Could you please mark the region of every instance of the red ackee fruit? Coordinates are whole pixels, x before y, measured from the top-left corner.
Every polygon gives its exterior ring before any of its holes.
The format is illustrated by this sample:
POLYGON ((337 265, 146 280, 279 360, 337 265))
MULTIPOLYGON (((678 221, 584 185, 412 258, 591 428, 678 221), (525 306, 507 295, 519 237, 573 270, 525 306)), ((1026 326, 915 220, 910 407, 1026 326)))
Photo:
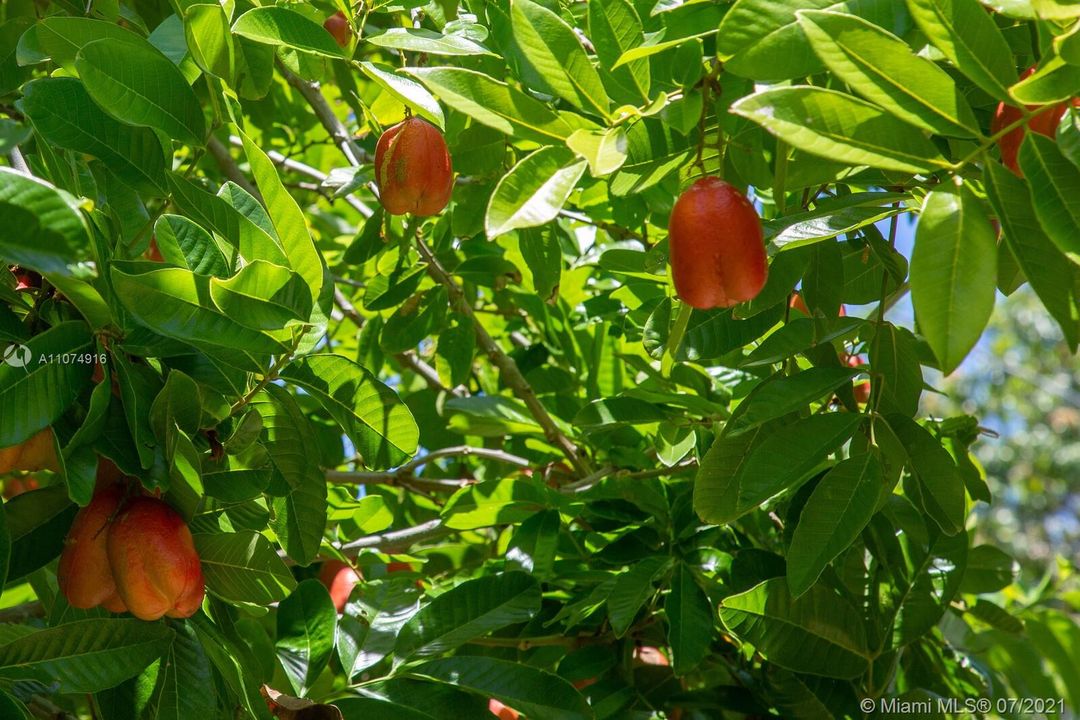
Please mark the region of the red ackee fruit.
MULTIPOLYGON (((1018 164, 1018 153, 1027 129, 1050 138, 1055 136, 1057 128, 1071 101, 1065 101, 1044 110, 1032 118, 1024 125, 1018 126, 997 140, 1003 164, 1016 174, 1023 176, 1018 164)), ((1009 126, 1021 120, 1023 113, 1018 107, 1002 102, 997 107, 991 126, 991 134, 995 135, 1009 126)), ((1021 80, 1030 76, 1037 68, 1031 67, 1021 75, 1021 80)), ((1026 105, 1028 111, 1040 110, 1040 105, 1026 105)), ((1071 102, 1074 107, 1080 108, 1080 98, 1074 98, 1071 102)))
POLYGON ((348 46, 352 35, 352 30, 348 20, 342 12, 338 11, 326 19, 323 25, 339 46, 343 48, 348 46))
POLYGON ((65 540, 57 573, 59 587, 71 606, 80 609, 88 609, 103 605, 111 612, 123 612, 127 609, 119 595, 108 559, 107 546, 110 525, 125 494, 125 487, 121 484, 108 484, 97 491, 89 504, 78 512, 65 540))
POLYGON ((733 186, 715 177, 706 177, 696 182, 679 197, 673 208, 669 223, 670 260, 675 288, 680 299, 693 307, 701 310, 730 307, 753 298, 760 292, 766 281, 767 263, 760 218, 750 201, 733 186))
POLYGON ((355 569, 340 560, 330 560, 323 563, 319 575, 319 580, 328 590, 338 614, 343 612, 354 588, 362 579, 355 569))
POLYGON ((375 180, 380 192, 380 202, 387 212, 394 215, 412 214, 418 216, 430 216, 440 213, 449 202, 453 188, 453 173, 451 159, 443 135, 436 127, 418 117, 409 117, 385 131, 377 143, 375 161, 375 180))
POLYGON ((127 503, 109 528, 107 542, 108 559, 120 596, 132 614, 143 620, 155 620, 163 616, 178 618, 189 617, 199 609, 204 596, 204 581, 199 557, 195 549, 191 532, 181 516, 163 501, 150 497, 136 497, 127 503))

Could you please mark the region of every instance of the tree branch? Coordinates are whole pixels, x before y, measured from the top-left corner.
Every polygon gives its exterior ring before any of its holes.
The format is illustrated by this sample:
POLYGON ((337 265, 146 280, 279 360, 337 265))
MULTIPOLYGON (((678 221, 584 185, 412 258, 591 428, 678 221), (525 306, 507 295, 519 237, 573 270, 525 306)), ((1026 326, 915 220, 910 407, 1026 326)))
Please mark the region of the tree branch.
POLYGON ((0 609, 0 623, 13 624, 21 624, 31 619, 44 617, 45 612, 43 605, 39 602, 30 602, 6 608, 0 609))
POLYGON ((592 471, 590 465, 580 452, 576 445, 557 425, 522 374, 513 359, 502 350, 476 317, 472 307, 456 282, 426 245, 421 237, 416 236, 416 245, 426 263, 429 275, 447 288, 453 306, 457 307, 472 320, 478 343, 493 364, 498 369, 503 380, 515 395, 524 403, 543 430, 547 440, 560 449, 580 475, 589 475, 592 471))
POLYGON ((207 148, 226 177, 265 205, 265 203, 259 190, 242 172, 226 146, 215 137, 210 137, 207 143, 207 148))
POLYGON ((375 484, 428 486, 434 489, 457 489, 476 482, 470 478, 455 479, 425 478, 416 476, 417 470, 435 460, 448 457, 465 457, 474 456, 526 468, 531 466, 530 460, 496 449, 467 446, 455 446, 434 450, 401 466, 395 470, 380 472, 358 471, 329 471, 325 473, 327 481, 336 484, 375 484))
POLYGON ((441 519, 435 519, 410 528, 372 535, 360 538, 344 545, 340 548, 341 552, 348 557, 355 557, 363 550, 368 549, 377 550, 388 553, 398 552, 407 550, 419 543, 440 538, 455 531, 445 526, 441 519))

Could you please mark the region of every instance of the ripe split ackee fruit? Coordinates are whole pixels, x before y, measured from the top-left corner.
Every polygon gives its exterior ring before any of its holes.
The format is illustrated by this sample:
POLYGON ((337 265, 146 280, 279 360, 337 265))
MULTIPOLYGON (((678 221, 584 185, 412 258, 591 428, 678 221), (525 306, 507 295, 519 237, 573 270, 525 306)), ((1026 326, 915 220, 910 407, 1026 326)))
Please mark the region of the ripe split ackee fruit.
POLYGON ((716 177, 705 177, 683 192, 674 205, 669 222, 669 252, 674 283, 679 299, 700 310, 730 307, 754 298, 764 286, 767 274, 767 261, 760 218, 752 204, 738 189, 716 177))
POLYGON ((377 143, 375 161, 375 181, 380 193, 380 202, 387 212, 393 215, 412 214, 421 217, 435 215, 442 211, 449 202, 453 188, 453 173, 451 160, 445 140, 438 128, 417 117, 409 117, 385 131, 377 143))

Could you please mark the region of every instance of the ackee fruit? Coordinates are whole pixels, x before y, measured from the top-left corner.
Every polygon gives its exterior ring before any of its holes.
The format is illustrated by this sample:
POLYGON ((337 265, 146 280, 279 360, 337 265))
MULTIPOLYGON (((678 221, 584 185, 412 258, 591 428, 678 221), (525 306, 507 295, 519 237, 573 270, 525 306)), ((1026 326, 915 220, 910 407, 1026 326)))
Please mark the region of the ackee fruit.
MULTIPOLYGON (((1055 137, 1057 127, 1070 104, 1068 100, 1044 110, 1030 119, 1025 125, 1020 125, 997 140, 1003 164, 1016 174, 1022 176, 1018 163, 1018 153, 1026 132, 1029 130, 1051 138, 1055 137)), ((995 135, 1007 127, 1021 120, 1023 114, 1019 107, 1001 102, 996 109, 991 126, 991 134, 995 135)), ((1021 75, 1021 79, 1027 78, 1035 71, 1036 67, 1031 67, 1021 75)), ((1080 108, 1080 98, 1075 98, 1070 102, 1075 107, 1080 108)), ((1029 111, 1039 110, 1041 106, 1031 105, 1025 107, 1029 111)))
POLYGON ((417 117, 409 117, 385 131, 377 143, 375 161, 375 181, 380 191, 380 202, 387 212, 394 215, 412 214, 418 216, 430 216, 440 213, 449 202, 453 188, 453 173, 450 155, 442 133, 433 125, 417 117))
POLYGON ((120 484, 110 484, 96 492, 88 506, 79 510, 65 539, 57 574, 59 587, 71 606, 80 609, 88 609, 103 605, 111 612, 125 612, 126 608, 118 593, 107 555, 107 543, 109 527, 125 495, 125 487, 120 484))
POLYGON ((767 261, 760 218, 750 201, 733 186, 715 177, 705 177, 683 192, 674 205, 669 222, 669 254, 675 288, 680 299, 697 309, 725 308, 753 299, 764 286, 767 274, 767 261))
POLYGON ((181 516, 163 501, 150 497, 136 497, 128 502, 109 529, 107 543, 109 563, 120 595, 132 615, 144 620, 156 620, 163 616, 178 618, 189 617, 200 608, 204 595, 204 581, 199 557, 195 549, 191 532, 181 516))
POLYGON ((362 580, 356 570, 349 565, 339 560, 330 560, 323 563, 319 575, 319 580, 328 590, 335 607, 339 614, 343 612, 354 587, 362 580))
POLYGON ((49 470, 55 472, 59 472, 58 460, 56 456, 53 432, 49 426, 19 444, 0 449, 0 476, 15 471, 35 472, 41 470, 49 470))
POLYGON ((326 19, 323 25, 339 46, 343 48, 348 46, 352 34, 352 30, 346 17, 340 10, 326 19))

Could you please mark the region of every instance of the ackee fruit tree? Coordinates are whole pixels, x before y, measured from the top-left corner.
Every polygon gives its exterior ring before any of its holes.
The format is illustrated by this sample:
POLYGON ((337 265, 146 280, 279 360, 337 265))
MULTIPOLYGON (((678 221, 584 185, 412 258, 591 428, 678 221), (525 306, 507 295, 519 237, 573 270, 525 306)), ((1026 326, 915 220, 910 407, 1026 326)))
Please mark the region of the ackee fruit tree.
POLYGON ((1080 708, 1080 604, 1075 567, 1017 567, 1002 539, 980 530, 995 487, 970 452, 1008 429, 979 414, 931 417, 920 404, 978 345, 1002 293, 1033 292, 1074 358, 1080 334, 1080 12, 1071 0, 791 0, 365 0, 359 1, 7 0, 0 5, 0 370, 0 717, 105 720, 380 720, 863 717, 882 700, 1045 698, 1052 717, 1080 708))

